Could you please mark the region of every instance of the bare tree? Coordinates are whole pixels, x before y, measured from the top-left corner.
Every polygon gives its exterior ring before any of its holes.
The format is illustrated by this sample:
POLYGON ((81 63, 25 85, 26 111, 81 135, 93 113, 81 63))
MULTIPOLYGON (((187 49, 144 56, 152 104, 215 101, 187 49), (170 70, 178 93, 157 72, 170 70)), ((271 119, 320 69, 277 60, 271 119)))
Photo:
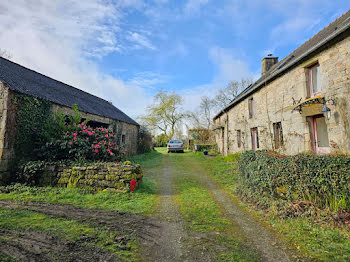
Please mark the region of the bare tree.
POLYGON ((220 89, 214 99, 215 107, 216 105, 217 109, 221 109, 225 107, 229 104, 246 88, 254 82, 251 78, 242 78, 241 81, 231 81, 226 88, 224 88, 220 89))
POLYGON ((207 129, 209 130, 211 128, 212 122, 212 113, 215 105, 214 100, 211 99, 207 96, 202 96, 201 98, 201 102, 199 106, 200 114, 202 118, 203 126, 207 129))
POLYGON ((210 128, 212 124, 212 117, 213 111, 215 106, 214 101, 207 96, 201 96, 201 101, 199 105, 196 110, 192 112, 188 112, 186 115, 188 122, 188 126, 190 126, 193 128, 201 128, 210 129, 210 128))
POLYGON ((171 139, 174 135, 178 125, 185 116, 185 114, 181 112, 181 106, 183 102, 182 97, 176 94, 160 91, 155 95, 153 104, 147 108, 147 115, 140 117, 141 121, 148 127, 152 130, 157 130, 163 133, 171 139))

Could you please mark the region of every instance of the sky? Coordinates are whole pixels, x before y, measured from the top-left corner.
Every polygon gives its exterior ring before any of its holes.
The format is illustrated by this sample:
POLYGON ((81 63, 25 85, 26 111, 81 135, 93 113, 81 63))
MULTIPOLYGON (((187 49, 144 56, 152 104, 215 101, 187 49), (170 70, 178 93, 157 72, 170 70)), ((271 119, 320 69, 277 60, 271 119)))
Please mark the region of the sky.
POLYGON ((184 110, 194 110, 198 105, 203 94, 213 98, 218 89, 226 86, 230 81, 250 77, 257 80, 261 73, 261 59, 269 53, 283 58, 350 8, 350 0, 175 0, 86 0, 82 1, 70 0, 0 0, 0 49, 5 50, 12 55, 12 60, 17 63, 110 101, 117 107, 130 116, 136 118, 145 113, 146 106, 152 104, 154 95, 160 90, 175 92, 184 97, 184 110))

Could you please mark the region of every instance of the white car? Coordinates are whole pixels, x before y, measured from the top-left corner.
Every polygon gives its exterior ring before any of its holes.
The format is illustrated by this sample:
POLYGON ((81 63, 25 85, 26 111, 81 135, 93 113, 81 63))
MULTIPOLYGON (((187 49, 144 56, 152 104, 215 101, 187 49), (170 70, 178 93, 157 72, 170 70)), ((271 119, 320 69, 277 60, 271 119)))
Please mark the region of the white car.
POLYGON ((167 151, 168 153, 173 152, 179 152, 184 153, 184 143, 180 140, 170 140, 167 145, 167 151))

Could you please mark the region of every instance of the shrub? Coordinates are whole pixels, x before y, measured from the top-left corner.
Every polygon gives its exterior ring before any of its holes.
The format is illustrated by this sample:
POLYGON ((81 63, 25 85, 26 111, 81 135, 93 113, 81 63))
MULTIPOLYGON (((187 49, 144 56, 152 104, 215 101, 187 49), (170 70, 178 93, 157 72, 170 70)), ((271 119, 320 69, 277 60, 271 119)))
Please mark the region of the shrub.
POLYGON ((42 147, 41 152, 41 157, 46 160, 58 160, 69 159, 78 161, 82 159, 98 161, 120 161, 125 155, 120 146, 119 145, 119 136, 112 131, 105 128, 92 128, 88 126, 83 122, 80 124, 72 123, 73 127, 67 126, 60 137, 57 139, 53 139, 42 147))
POLYGON ((216 150, 216 144, 198 144, 197 147, 197 151, 207 151, 216 150))
POLYGON ((321 208, 328 207, 334 210, 343 209, 350 210, 350 158, 346 156, 316 156, 310 155, 280 156, 275 154, 271 154, 266 151, 248 151, 243 153, 239 162, 240 178, 243 183, 247 186, 251 193, 263 196, 277 197, 292 200, 304 200, 311 201, 321 208))
POLYGON ((169 138, 166 134, 163 133, 155 137, 154 146, 157 147, 166 147, 168 142, 169 142, 170 139, 169 138))
POLYGON ((138 153, 146 153, 151 152, 153 147, 152 136, 150 133, 145 127, 141 126, 139 131, 138 140, 138 153))

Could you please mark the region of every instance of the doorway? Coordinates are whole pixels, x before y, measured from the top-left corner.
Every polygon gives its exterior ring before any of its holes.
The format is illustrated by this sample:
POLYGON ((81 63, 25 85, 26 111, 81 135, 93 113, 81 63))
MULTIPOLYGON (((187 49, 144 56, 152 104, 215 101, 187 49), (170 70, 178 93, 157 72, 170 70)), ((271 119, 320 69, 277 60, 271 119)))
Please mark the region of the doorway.
POLYGON ((221 134, 222 148, 222 153, 224 156, 225 148, 225 143, 224 140, 225 142, 224 136, 225 138, 225 131, 223 127, 222 130, 221 134))
POLYGON ((251 138, 252 146, 252 150, 257 150, 259 147, 258 131, 257 127, 256 126, 255 128, 251 128, 251 138))
POLYGON ((315 152, 318 154, 326 154, 330 153, 329 141, 328 134, 327 126, 323 115, 318 115, 313 117, 312 121, 313 127, 313 131, 315 147, 315 152))

